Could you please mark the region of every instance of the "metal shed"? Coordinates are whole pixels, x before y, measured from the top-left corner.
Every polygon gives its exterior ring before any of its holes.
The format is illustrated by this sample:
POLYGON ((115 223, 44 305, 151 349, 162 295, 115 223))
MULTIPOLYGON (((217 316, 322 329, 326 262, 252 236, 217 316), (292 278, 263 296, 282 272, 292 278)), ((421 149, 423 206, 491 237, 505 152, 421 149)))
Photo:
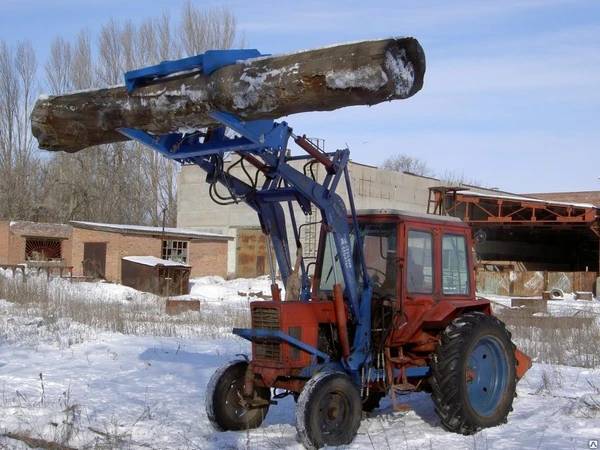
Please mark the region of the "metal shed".
POLYGON ((189 281, 191 266, 186 264, 158 258, 151 256, 130 256, 122 258, 121 271, 122 284, 138 290, 152 293, 163 296, 169 296, 186 295, 189 291, 189 281))

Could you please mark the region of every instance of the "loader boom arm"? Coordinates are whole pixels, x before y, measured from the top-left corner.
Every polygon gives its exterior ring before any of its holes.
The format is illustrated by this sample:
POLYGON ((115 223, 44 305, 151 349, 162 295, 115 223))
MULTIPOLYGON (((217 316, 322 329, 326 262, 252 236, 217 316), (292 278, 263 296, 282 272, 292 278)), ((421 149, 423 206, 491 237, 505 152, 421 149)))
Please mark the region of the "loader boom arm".
MULTIPOLYGON (((346 289, 344 295, 351 318, 357 327, 350 360, 356 370, 370 354, 370 311, 371 289, 360 242, 357 246, 363 271, 356 271, 352 257, 354 249, 350 248, 350 227, 358 227, 347 165, 350 151, 345 149, 325 154, 304 137, 295 136, 287 123, 264 120, 245 122, 230 114, 218 111, 210 115, 223 126, 199 129, 191 132, 180 132, 157 136, 141 130, 122 128, 121 133, 152 148, 168 158, 183 164, 196 164, 207 173, 207 182, 213 187, 217 183, 225 187, 229 194, 227 201, 245 203, 257 213, 262 230, 271 241, 284 286, 292 272, 293 264, 290 254, 283 203, 288 203, 297 248, 300 240, 292 205, 296 202, 305 214, 311 214, 313 204, 320 212, 322 225, 334 243, 346 289), (249 164, 262 175, 261 186, 258 182, 259 177, 242 180, 225 168, 224 160, 231 152, 239 156, 241 165, 249 164), (289 162, 298 159, 317 162, 325 168, 326 178, 321 182, 293 167, 289 162), (343 177, 349 197, 350 213, 355 221, 348 223, 348 208, 336 190, 343 177), (289 156, 287 148, 290 137, 307 153, 300 156, 289 156), (362 280, 356 280, 356 273, 363 273, 362 280)), ((186 58, 179 63, 172 61, 165 70, 165 64, 126 74, 127 84, 132 90, 149 82, 157 83, 156 79, 170 74, 202 66, 202 58, 186 58)), ((310 300, 310 284, 306 270, 302 263, 302 286, 300 300, 310 300)), ((224 64, 232 64, 234 58, 223 56, 224 64)), ((214 68, 215 55, 211 55, 211 63, 214 68)))

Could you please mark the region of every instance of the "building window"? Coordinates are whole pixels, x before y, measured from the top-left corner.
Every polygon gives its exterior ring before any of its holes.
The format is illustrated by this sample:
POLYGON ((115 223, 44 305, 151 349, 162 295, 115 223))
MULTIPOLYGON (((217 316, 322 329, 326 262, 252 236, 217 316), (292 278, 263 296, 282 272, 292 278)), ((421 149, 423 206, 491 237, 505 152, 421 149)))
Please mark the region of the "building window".
POLYGON ((26 239, 25 252, 25 261, 44 261, 61 260, 61 240, 43 239, 26 239))
POLYGON ((170 260, 176 262, 187 263, 188 257, 188 241, 181 241, 169 240, 167 241, 163 241, 162 246, 162 259, 170 260))

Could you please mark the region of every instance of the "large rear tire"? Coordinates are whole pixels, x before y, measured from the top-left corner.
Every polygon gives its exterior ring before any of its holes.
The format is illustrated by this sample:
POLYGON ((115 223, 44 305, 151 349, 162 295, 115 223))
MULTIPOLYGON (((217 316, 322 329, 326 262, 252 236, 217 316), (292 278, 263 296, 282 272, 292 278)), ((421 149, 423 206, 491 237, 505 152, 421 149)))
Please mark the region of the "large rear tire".
POLYGON ((259 427, 267 414, 269 407, 270 389, 263 387, 255 387, 253 399, 243 399, 243 394, 245 382, 245 375, 248 365, 247 361, 235 360, 221 366, 213 375, 208 383, 205 401, 207 416, 214 427, 220 431, 235 431, 259 427), (264 404, 261 406, 252 406, 251 403, 257 401, 264 404))
POLYGON ((331 446, 336 446, 348 444, 353 440, 359 428, 362 416, 362 405, 360 393, 350 377, 342 372, 331 371, 316 374, 307 382, 300 394, 296 408, 296 427, 302 443, 307 449, 318 449, 326 445, 331 446))
POLYGON ((430 380, 435 409, 443 424, 448 430, 468 435, 476 432, 483 428, 492 427, 506 422, 514 399, 517 379, 516 372, 515 346, 511 340, 511 336, 502 322, 493 316, 479 312, 469 312, 451 322, 444 331, 436 347, 431 365, 432 374, 430 380))

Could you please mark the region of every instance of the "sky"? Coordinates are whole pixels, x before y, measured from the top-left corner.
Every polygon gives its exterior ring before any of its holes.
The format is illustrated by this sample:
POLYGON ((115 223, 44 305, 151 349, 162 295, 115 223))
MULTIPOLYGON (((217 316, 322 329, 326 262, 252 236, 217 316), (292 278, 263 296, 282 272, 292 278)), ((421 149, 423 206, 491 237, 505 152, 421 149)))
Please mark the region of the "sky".
MULTIPOLYGON (((218 450, 227 449, 303 450, 295 428, 295 403, 291 396, 276 401, 259 428, 238 432, 218 432, 211 427, 204 409, 208 381, 218 367, 251 351, 249 343, 231 335, 227 322, 232 316, 248 313, 249 293, 270 293, 269 278, 224 280, 218 276, 192 279, 190 297, 201 301, 200 312, 185 316, 168 317, 164 313, 164 299, 154 299, 148 294, 112 283, 74 283, 54 278, 47 284, 47 291, 64 310, 81 314, 82 304, 86 306, 96 327, 70 319, 68 314, 46 315, 31 305, 19 305, 0 299, 0 448, 25 449, 30 447, 6 435, 30 436, 74 448, 106 448, 144 450, 149 448, 218 450), (110 311, 116 311, 130 334, 102 331, 110 311)), ((404 395, 401 400, 412 408, 406 413, 395 412, 389 397, 384 398, 371 417, 362 420, 357 435, 347 449, 465 450, 476 449, 505 450, 537 449, 552 450, 593 448, 588 443, 600 440, 600 369, 536 363, 518 383, 512 411, 504 424, 465 436, 447 431, 442 427, 428 393, 421 392, 404 395)), ((549 308, 557 314, 588 308, 598 312, 599 303, 568 299, 549 302, 549 308)), ((46 276, 29 276, 26 284, 35 290, 46 285, 46 276)), ((497 297, 499 303, 510 304, 510 298, 497 297)), ((11 273, 0 269, 0 277, 11 277, 11 273)))
MULTIPOLYGON (((349 147, 354 162, 376 166, 389 156, 405 154, 422 159, 437 175, 452 174, 488 187, 519 194, 600 190, 600 3, 596 0, 414 1, 344 0, 286 2, 231 0, 193 2, 201 9, 225 5, 236 15, 238 28, 246 47, 272 54, 291 52, 351 41, 399 36, 415 36, 423 47, 428 61, 423 90, 413 97, 368 107, 350 107, 331 112, 304 113, 284 118, 297 134, 324 139, 326 151, 349 147)), ((71 42, 82 28, 89 27, 94 37, 110 18, 137 23, 148 17, 158 17, 166 10, 176 19, 180 14, 184 0, 53 0, 0 0, 0 40, 12 45, 18 41, 31 40, 42 68, 53 38, 60 35, 71 42)))

